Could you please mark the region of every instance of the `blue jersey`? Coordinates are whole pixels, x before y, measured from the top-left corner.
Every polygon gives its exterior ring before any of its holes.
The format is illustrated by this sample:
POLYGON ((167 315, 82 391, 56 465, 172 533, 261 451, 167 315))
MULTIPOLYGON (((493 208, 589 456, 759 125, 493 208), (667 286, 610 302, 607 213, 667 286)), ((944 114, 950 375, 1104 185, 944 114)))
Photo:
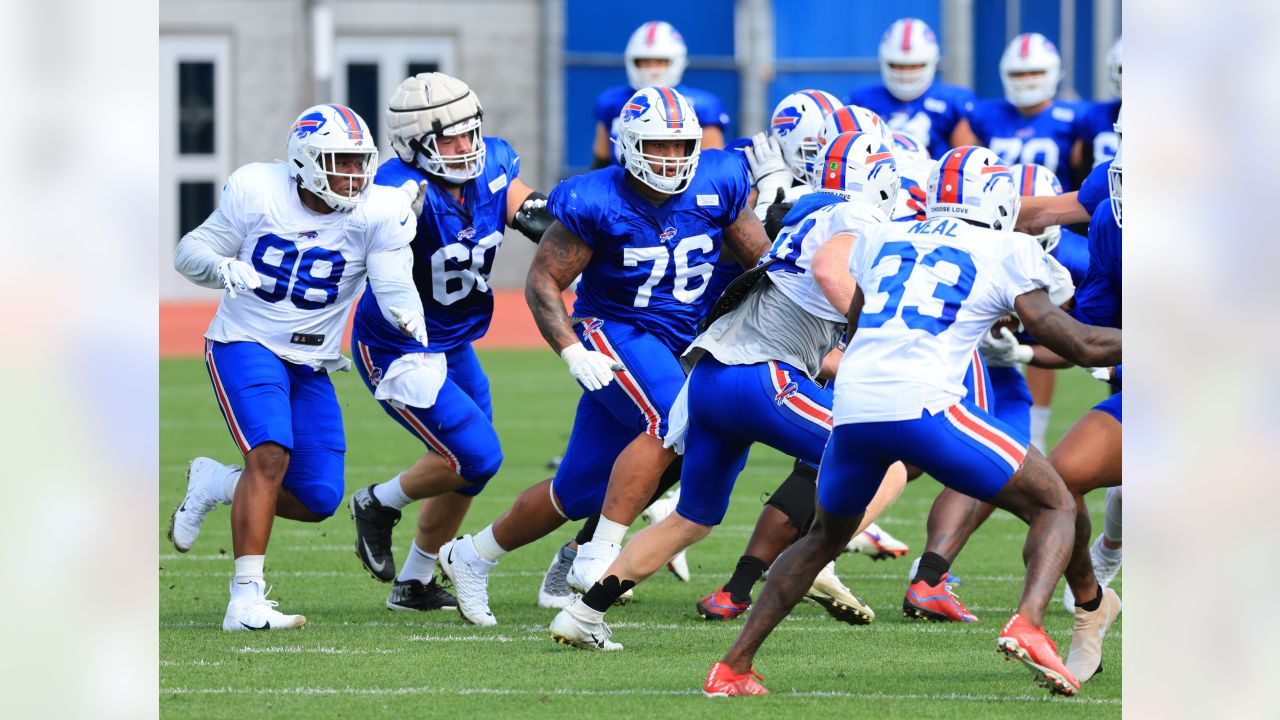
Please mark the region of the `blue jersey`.
POLYGON ((980 100, 975 102, 969 118, 972 128, 980 143, 997 153, 1007 165, 1034 163, 1044 165, 1056 174, 1065 189, 1071 190, 1074 186, 1069 164, 1074 135, 1072 129, 1081 109, 1079 103, 1056 100, 1043 111, 1032 117, 1024 117, 1014 105, 1004 100, 980 100))
POLYGON ((1089 266, 1085 279, 1076 289, 1075 298, 1076 304, 1072 314, 1082 322, 1093 325, 1120 328, 1122 319, 1122 231, 1115 221, 1111 203, 1105 202, 1099 204, 1090 221, 1088 238, 1089 266))
MULTIPOLYGON (((439 185, 429 181, 416 235, 411 245, 414 256, 413 278, 423 302, 430 352, 445 352, 482 337, 490 324, 494 302, 488 279, 506 228, 507 188, 519 174, 520 161, 513 148, 502 138, 485 138, 485 167, 480 175, 462 185, 462 198, 460 202, 439 185)), ((358 305, 354 322, 362 339, 371 345, 408 352, 422 352, 422 346, 385 320, 372 292, 365 292, 358 305)), ((381 165, 374 179, 375 184, 401 187, 407 184, 414 186, 428 177, 419 169, 394 157, 381 165)))
POLYGON ((950 137, 956 126, 969 115, 973 107, 974 93, 967 89, 935 82, 918 98, 905 102, 896 98, 882 85, 865 86, 852 91, 846 103, 862 106, 879 114, 894 131, 906 132, 924 141, 933 158, 940 158, 950 147, 950 137))
POLYGON ((583 272, 574 309, 575 316, 611 319, 634 325, 655 336, 673 353, 681 353, 693 338, 695 327, 703 310, 700 298, 708 288, 715 263, 719 260, 724 227, 733 222, 746 203, 752 185, 742 158, 721 150, 703 150, 695 174, 687 189, 655 207, 627 184, 628 171, 620 167, 610 167, 565 180, 550 193, 548 211, 593 250, 593 257, 583 272))
MULTIPOLYGON (((595 107, 595 115, 597 122, 604 125, 609 131, 609 137, 614 150, 612 163, 617 164, 618 158, 616 147, 620 123, 619 118, 622 108, 636 91, 628 85, 619 85, 607 89, 598 96, 595 107)), ((728 124, 730 119, 721 100, 711 92, 678 84, 675 88, 690 104, 701 126, 725 128, 728 124)))
POLYGON ((1092 163, 1095 167, 1103 162, 1111 160, 1115 154, 1119 138, 1113 128, 1119 117, 1121 103, 1119 99, 1110 101, 1091 104, 1088 109, 1078 116, 1073 132, 1074 136, 1085 144, 1086 150, 1091 151, 1092 163))
POLYGON ((1109 202, 1110 193, 1109 192, 1108 171, 1113 161, 1107 160, 1100 164, 1095 166, 1082 183, 1077 196, 1077 200, 1092 217, 1100 203, 1109 202))
POLYGON ((1087 273, 1089 262, 1088 239, 1063 227, 1059 242, 1050 253, 1061 264, 1069 271, 1074 285, 1079 286, 1087 273))

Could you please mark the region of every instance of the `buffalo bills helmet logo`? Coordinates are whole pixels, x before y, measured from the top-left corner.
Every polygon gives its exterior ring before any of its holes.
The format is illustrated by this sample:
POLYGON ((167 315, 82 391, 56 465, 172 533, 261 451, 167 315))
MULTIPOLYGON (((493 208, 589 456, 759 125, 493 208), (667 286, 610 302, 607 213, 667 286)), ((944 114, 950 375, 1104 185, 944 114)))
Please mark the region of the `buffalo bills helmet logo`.
POLYGON ((318 231, 306 231, 298 233, 298 238, 309 239, 313 239, 318 237, 318 231))
POLYGON ((477 231, 474 226, 468 226, 468 227, 458 232, 456 236, 457 240, 470 240, 475 236, 477 231))
POLYGON ((316 112, 307 115, 299 119, 291 129, 291 132, 300 138, 305 137, 319 130, 325 124, 326 120, 323 114, 316 112))
POLYGON ((648 111, 650 107, 649 100, 642 94, 636 94, 623 106, 622 113, 622 121, 628 121, 633 120, 648 111))
POLYGON ((801 118, 801 113, 798 107, 793 106, 789 106, 778 111, 772 119, 772 129, 780 136, 786 136, 790 132, 796 128, 801 118))
POLYGON ((671 240, 675 236, 677 232, 674 227, 667 227, 660 235, 660 239, 663 241, 667 241, 671 240))

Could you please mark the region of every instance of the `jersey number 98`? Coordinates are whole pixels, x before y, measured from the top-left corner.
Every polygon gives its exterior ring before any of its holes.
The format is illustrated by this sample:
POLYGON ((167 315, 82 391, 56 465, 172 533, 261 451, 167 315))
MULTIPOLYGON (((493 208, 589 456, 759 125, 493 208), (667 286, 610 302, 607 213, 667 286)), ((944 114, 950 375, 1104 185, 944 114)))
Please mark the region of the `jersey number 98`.
POLYGON ((273 282, 269 290, 264 286, 253 290, 257 296, 270 303, 280 302, 288 295, 292 303, 301 310, 319 309, 335 302, 339 291, 339 284, 345 269, 345 259, 339 252, 318 247, 312 247, 300 252, 296 244, 273 234, 261 236, 252 254, 252 264, 259 274, 273 282))

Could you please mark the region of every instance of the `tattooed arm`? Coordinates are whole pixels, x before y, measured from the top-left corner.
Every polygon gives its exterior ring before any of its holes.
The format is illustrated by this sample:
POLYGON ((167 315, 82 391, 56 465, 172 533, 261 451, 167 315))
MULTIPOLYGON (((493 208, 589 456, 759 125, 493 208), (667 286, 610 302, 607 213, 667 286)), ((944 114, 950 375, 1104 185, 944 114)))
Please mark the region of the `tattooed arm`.
POLYGON ((585 243, 557 220, 546 231, 531 264, 526 283, 525 296, 542 336, 557 353, 579 341, 571 327, 561 294, 587 266, 593 253, 585 243))
POLYGON ((735 220, 724 228, 724 242, 738 259, 743 268, 750 269, 756 266, 761 256, 770 248, 771 244, 760 221, 753 211, 748 206, 739 212, 735 220))
POLYGON ((1017 296, 1014 307, 1025 328, 1037 341, 1071 362, 1086 367, 1107 367, 1119 364, 1122 356, 1121 332, 1117 329, 1082 324, 1053 304, 1045 290, 1040 289, 1017 296))

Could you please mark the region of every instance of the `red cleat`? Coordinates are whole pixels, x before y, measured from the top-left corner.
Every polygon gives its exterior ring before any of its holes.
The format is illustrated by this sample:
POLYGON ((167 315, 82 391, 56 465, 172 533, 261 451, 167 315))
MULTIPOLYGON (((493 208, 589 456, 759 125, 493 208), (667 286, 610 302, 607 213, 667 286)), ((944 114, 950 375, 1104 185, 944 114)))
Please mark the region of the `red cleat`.
POLYGON ((725 662, 716 662, 711 668, 704 684, 703 693, 709 697, 726 697, 744 695, 765 695, 769 694, 767 689, 757 681, 763 679, 753 668, 744 674, 734 673, 725 662))
POLYGON ((1015 613, 998 637, 998 651, 1008 659, 1018 659, 1035 673, 1037 684, 1048 689, 1055 694, 1074 696, 1080 688, 1080 684, 1058 656, 1056 645, 1041 628, 1035 627, 1015 613))
POLYGON ((903 601, 903 612, 906 617, 938 621, 969 622, 978 622, 977 616, 968 611, 944 580, 932 587, 922 580, 918 580, 909 586, 903 601))
POLYGON ((722 587, 711 594, 699 600, 697 604, 697 611, 705 620, 731 620, 743 614, 750 606, 750 601, 743 603, 735 602, 729 593, 722 587))

